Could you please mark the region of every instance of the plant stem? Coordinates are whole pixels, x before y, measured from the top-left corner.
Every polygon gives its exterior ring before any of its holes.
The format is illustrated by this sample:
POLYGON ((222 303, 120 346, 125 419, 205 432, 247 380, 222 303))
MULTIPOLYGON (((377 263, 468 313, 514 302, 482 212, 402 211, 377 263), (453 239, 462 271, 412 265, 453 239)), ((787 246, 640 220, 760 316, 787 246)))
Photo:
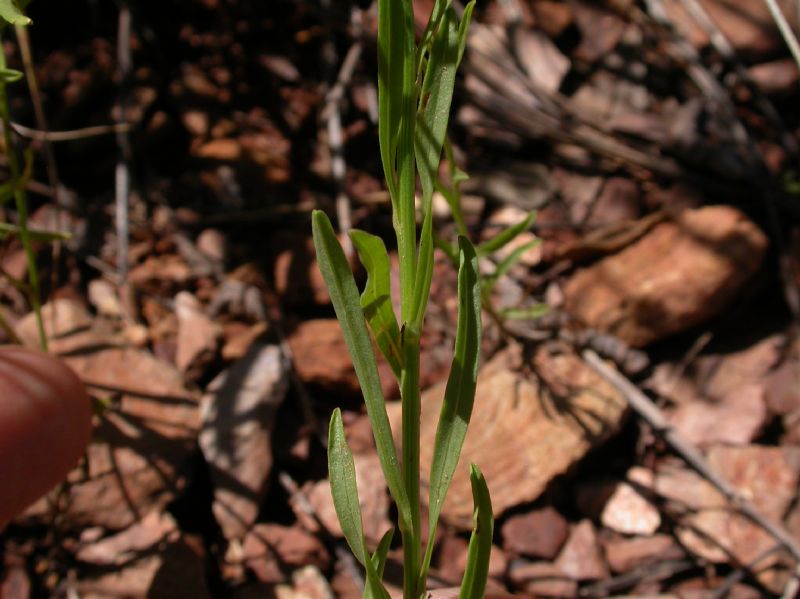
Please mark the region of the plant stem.
MULTIPOLYGON (((11 122, 6 88, 6 84, 0 82, 0 118, 3 128, 3 140, 9 167, 11 180, 15 182, 14 198, 18 215, 19 236, 26 256, 28 274, 30 286, 29 300, 35 315, 39 336, 40 345, 43 351, 47 351, 48 346, 41 313, 40 286, 35 255, 28 227, 28 214, 25 193, 20 184, 20 170, 11 135, 11 122)), ((0 39, 0 69, 6 69, 5 55, 2 50, 2 39, 0 39)))
POLYGON ((403 478, 411 508, 412 530, 410 539, 403 539, 404 559, 404 599, 417 599, 419 592, 417 588, 419 576, 421 544, 420 487, 420 418, 421 412, 419 378, 420 357, 419 334, 411 325, 403 328, 402 337, 404 356, 404 365, 401 375, 400 384, 402 408, 402 456, 403 478))

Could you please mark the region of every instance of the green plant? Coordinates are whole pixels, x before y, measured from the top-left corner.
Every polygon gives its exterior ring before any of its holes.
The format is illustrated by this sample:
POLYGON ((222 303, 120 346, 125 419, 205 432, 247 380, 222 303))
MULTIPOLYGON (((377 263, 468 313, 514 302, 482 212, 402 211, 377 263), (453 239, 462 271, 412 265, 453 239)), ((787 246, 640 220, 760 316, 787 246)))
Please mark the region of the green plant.
MULTIPOLYGON (((457 69, 463 54, 474 1, 470 2, 459 20, 449 0, 436 0, 425 31, 416 44, 411 0, 379 0, 378 64, 380 154, 391 199, 400 270, 400 321, 391 305, 389 256, 381 239, 364 231, 353 231, 350 236, 369 277, 361 295, 328 218, 320 210, 312 214, 313 234, 318 260, 361 385, 382 469, 397 510, 404 557, 404 599, 417 599, 424 594, 438 520, 462 448, 473 405, 477 376, 481 330, 481 295, 477 253, 465 235, 458 238, 458 317, 454 356, 437 429, 429 482, 429 529, 423 532, 420 514, 420 340, 431 284, 434 242, 431 205, 448 122, 457 69), (390 365, 400 387, 402 411, 402 449, 398 458, 380 384, 370 330, 378 348, 390 365), (418 174, 421 189, 423 220, 418 237, 414 201, 418 174)), ((346 441, 339 409, 331 417, 328 448, 329 469, 335 508, 352 552, 366 570, 365 598, 382 599, 389 597, 381 579, 393 533, 386 534, 373 554, 369 554, 363 534, 353 458, 346 441)), ((493 526, 489 491, 479 469, 473 465, 470 472, 475 508, 475 523, 469 548, 469 558, 459 598, 481 599, 485 589, 493 526)))
MULTIPOLYGON (((52 234, 45 232, 34 232, 28 229, 28 213, 25 186, 31 175, 32 163, 32 152, 25 152, 25 167, 21 169, 14 147, 11 132, 11 122, 7 92, 7 85, 19 80, 24 76, 21 72, 8 68, 4 52, 0 50, 0 122, 3 132, 3 143, 10 176, 8 181, 0 185, 0 206, 14 198, 18 221, 18 226, 3 224, 0 228, 0 238, 12 235, 18 236, 26 255, 28 275, 28 284, 16 280, 14 283, 26 292, 36 317, 42 349, 47 350, 47 342, 41 314, 40 287, 33 246, 33 241, 53 239, 52 234)), ((0 0, 0 44, 2 44, 2 35, 9 24, 19 27, 27 26, 32 21, 23 14, 16 0, 0 0)), ((0 326, 7 332, 12 331, 0 314, 0 326)), ((23 8, 28 2, 23 2, 23 8)))
MULTIPOLYGON (((492 294, 499 279, 518 263, 523 254, 541 243, 539 239, 534 239, 518 246, 497 261, 493 272, 481 275, 482 306, 495 322, 502 326, 506 320, 512 319, 521 320, 538 318, 547 312, 547 305, 537 304, 520 308, 496 308, 492 301, 492 294)), ((469 237, 467 226, 463 214, 461 184, 468 179, 468 175, 457 167, 449 140, 445 140, 444 148, 449 174, 449 185, 440 179, 436 181, 436 191, 442 195, 449 207, 459 236, 469 237)), ((495 253, 504 248, 522 233, 530 229, 536 217, 536 211, 531 211, 522 220, 500 231, 493 237, 476 246, 475 250, 479 259, 493 257, 495 253)), ((458 265, 458 246, 436 236, 434 240, 437 247, 445 253, 453 264, 458 265)))

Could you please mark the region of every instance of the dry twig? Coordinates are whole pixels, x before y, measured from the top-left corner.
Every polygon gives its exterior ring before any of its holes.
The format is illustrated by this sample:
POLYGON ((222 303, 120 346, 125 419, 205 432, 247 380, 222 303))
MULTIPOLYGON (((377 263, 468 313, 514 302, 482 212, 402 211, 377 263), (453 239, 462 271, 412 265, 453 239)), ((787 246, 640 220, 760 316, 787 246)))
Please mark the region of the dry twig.
POLYGON ((679 432, 672 428, 659 408, 625 376, 605 363, 595 351, 587 349, 581 353, 585 361, 622 394, 636 413, 648 423, 673 449, 688 464, 711 483, 733 506, 772 536, 791 553, 795 560, 800 561, 800 546, 790 533, 782 525, 773 522, 765 516, 749 501, 745 498, 726 480, 719 475, 710 465, 699 450, 685 439, 679 432))
MULTIPOLYGON (((132 149, 126 132, 121 128, 116 133, 119 155, 115 171, 115 187, 117 243, 117 266, 120 282, 124 285, 127 279, 128 267, 128 238, 129 234, 128 215, 130 188, 130 170, 129 165, 132 155, 132 149)), ((126 124, 127 96, 130 74, 132 65, 131 52, 131 12, 127 2, 121 0, 119 10, 117 52, 118 65, 120 74, 120 86, 118 102, 118 126, 126 124)))

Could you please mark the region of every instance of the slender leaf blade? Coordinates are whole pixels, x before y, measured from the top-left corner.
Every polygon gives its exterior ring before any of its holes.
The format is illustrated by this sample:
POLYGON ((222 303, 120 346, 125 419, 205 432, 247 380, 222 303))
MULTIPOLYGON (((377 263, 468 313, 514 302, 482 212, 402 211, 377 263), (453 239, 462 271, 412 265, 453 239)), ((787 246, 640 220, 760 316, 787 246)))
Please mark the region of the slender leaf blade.
MULTIPOLYGON (((48 243, 56 240, 63 241, 69 240, 72 236, 70 232, 28 229, 28 233, 30 237, 31 241, 48 243)), ((16 225, 5 223, 0 223, 0 239, 4 239, 10 235, 20 235, 22 230, 16 225)))
POLYGON ((395 530, 392 528, 385 533, 381 539, 375 551, 372 556, 372 560, 377 572, 378 576, 382 578, 384 572, 389 550, 390 550, 395 530))
POLYGON ((484 257, 502 248, 514 239, 521 233, 530 228, 536 217, 536 212, 532 211, 527 217, 518 223, 507 228, 494 237, 479 245, 477 249, 478 256, 484 257))
POLYGON ((481 294, 477 255, 471 243, 464 237, 459 237, 459 257, 458 292, 459 308, 454 355, 436 434, 429 482, 429 525, 428 546, 423 564, 423 576, 429 564, 437 525, 446 494, 459 459, 474 403, 480 349, 481 329, 481 294))
POLYGON ((505 275, 519 260, 525 252, 537 246, 542 242, 538 239, 535 239, 516 248, 497 265, 493 278, 498 279, 505 275))
POLYGON ((421 330, 429 298, 433 272, 434 261, 433 257, 434 243, 432 227, 432 202, 430 196, 426 201, 425 215, 420 235, 420 246, 411 313, 411 321, 417 329, 421 330))
MULTIPOLYGON (((391 544, 394 534, 394 529, 390 529, 383 536, 371 558, 372 566, 375 569, 378 580, 382 581, 386 562, 391 544)), ((380 599, 375 594, 373 590, 373 586, 368 584, 364 590, 363 599, 380 599)))
POLYGON ((417 114, 417 121, 415 141, 415 155, 424 199, 432 196, 447 127, 454 89, 458 56, 458 20, 452 7, 448 7, 445 11, 440 25, 434 34, 425 74, 420 93, 420 104, 417 114))
POLYGON ((476 0, 471 0, 466 6, 459 25, 458 38, 458 58, 457 65, 460 65, 465 51, 469 26, 471 22, 474 9, 476 4, 476 0))
POLYGON ((355 465, 352 453, 346 441, 341 412, 337 407, 332 414, 329 428, 328 447, 328 464, 333 502, 344 536, 354 555, 365 568, 367 575, 367 586, 371 597, 384 599, 388 595, 380 582, 375 565, 366 548, 357 487, 355 465))
POLYGON ((534 320, 543 316, 549 312, 549 306, 545 303, 541 303, 525 308, 506 308, 501 311, 501 316, 506 319, 511 320, 534 320))
POLYGON ((466 568, 460 589, 458 599, 483 599, 487 582, 494 523, 490 495, 484 477, 476 465, 472 463, 470 471, 470 478, 475 509, 473 529, 468 549, 466 568))
POLYGON ((8 84, 13 83, 20 80, 24 76, 22 72, 14 69, 4 68, 0 70, 0 83, 4 84, 8 84))
POLYGON ((389 256, 383 241, 380 237, 358 230, 354 230, 349 233, 360 260, 367 272, 368 276, 365 288, 361 295, 361 305, 377 345, 391 367, 395 375, 399 380, 401 367, 400 331, 391 301, 389 256))
POLYGON ((32 23, 31 19, 25 16, 19 8, 14 0, 0 0, 0 18, 15 26, 25 26, 32 23))
POLYGON ((399 462, 393 440, 371 341, 360 303, 359 295, 352 273, 329 220, 323 212, 317 210, 312 213, 313 238, 320 268, 329 291, 364 397, 382 469, 391 494, 398 508, 401 530, 410 530, 411 514, 409 502, 403 486, 399 462))
POLYGON ((367 553, 364 540, 363 527, 357 489, 355 466, 353 456, 346 441, 340 409, 336 408, 333 413, 330 421, 328 443, 328 466, 331 489, 334 505, 343 534, 354 555, 363 566, 367 560, 367 553))

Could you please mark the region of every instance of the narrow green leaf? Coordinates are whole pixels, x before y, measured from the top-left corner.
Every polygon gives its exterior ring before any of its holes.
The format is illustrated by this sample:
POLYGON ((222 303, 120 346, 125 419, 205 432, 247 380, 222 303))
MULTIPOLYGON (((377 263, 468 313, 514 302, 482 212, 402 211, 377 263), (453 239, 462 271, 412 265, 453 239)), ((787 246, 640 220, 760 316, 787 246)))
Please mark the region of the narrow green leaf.
POLYGON ((21 26, 29 25, 33 22, 21 12, 14 0, 0 0, 0 17, 12 25, 21 26))
POLYGON ((418 262, 411 313, 411 321, 417 329, 421 330, 429 298, 433 272, 433 254, 434 244, 432 226, 432 201, 429 197, 426 202, 425 215, 420 235, 420 245, 418 262))
POLYGON ((429 524, 428 545, 423 563, 422 582, 427 574, 440 513, 460 455, 474 403, 480 349, 481 327, 481 297, 477 255, 471 243, 465 237, 459 237, 460 260, 458 279, 458 294, 459 306, 454 355, 436 434, 430 475, 429 504, 429 524))
POLYGON ((494 524, 490 494, 484 478, 477 466, 472 463, 470 471, 470 478, 475 509, 473 530, 470 540, 467 557, 467 563, 459 594, 457 599, 483 599, 487 582, 494 524))
POLYGON ((411 2, 406 0, 379 0, 378 6, 379 116, 379 137, 382 163, 392 201, 394 226, 397 238, 400 263, 401 301, 401 320, 408 320, 415 277, 416 261, 416 227, 414 203, 415 184, 414 149, 414 138, 416 105, 414 23, 411 2))
POLYGON ((455 186, 468 180, 469 180, 469 175, 464 171, 460 169, 455 165, 454 165, 452 177, 452 181, 455 186))
POLYGON ((450 8, 452 4, 452 0, 435 0, 419 45, 419 53, 417 59, 418 71, 422 66, 425 55, 429 50, 433 36, 440 26, 442 18, 444 17, 446 10, 450 8))
POLYGON ((533 320, 539 318, 548 313, 549 309, 547 304, 542 303, 526 308, 511 308, 503 309, 501 312, 502 317, 509 320, 533 320))
POLYGON ((329 220, 323 212, 317 210, 312 213, 313 238, 320 268, 329 291, 364 397, 382 469, 391 494, 397 505, 401 530, 407 531, 411 529, 411 511, 407 495, 403 486, 400 468, 387 414, 376 361, 354 278, 329 220))
POLYGON ((471 0, 466 6, 459 25, 458 38, 458 56, 457 65, 461 64, 466 46, 468 30, 470 25, 474 9, 476 4, 476 0, 471 0))
POLYGON ((12 83, 18 81, 23 78, 23 73, 14 69, 4 68, 0 70, 0 83, 5 84, 12 83))
POLYGON ((383 576, 386 562, 393 538, 395 530, 392 528, 385 533, 381 539, 375 551, 372 556, 372 560, 378 575, 381 579, 383 576))
POLYGON ((361 513, 358 497, 354 459, 346 441, 340 409, 336 408, 333 413, 330 421, 328 443, 328 466, 331 489, 334 505, 344 536, 354 555, 362 565, 366 564, 367 556, 364 539, 361 513))
POLYGON ((542 240, 536 239, 517 247, 507 256, 499 262, 493 275, 492 275, 494 279, 498 279, 505 275, 519 260, 524 253, 540 244, 542 240))
MULTIPOLYGON (((394 533, 394 529, 390 529, 382 538, 376 550, 371 557, 372 564, 376 571, 378 580, 382 581, 385 566, 394 533)), ((373 592, 371 585, 365 585, 363 599, 378 599, 373 592)))
POLYGON ((391 301, 390 278, 390 262, 383 240, 379 237, 360 230, 352 230, 349 234, 368 276, 365 288, 361 295, 361 305, 377 345, 391 367, 395 375, 399 379, 402 360, 400 345, 400 331, 391 301))
MULTIPOLYGON (((28 234, 30 237, 31 241, 42 242, 48 243, 57 240, 63 241, 71 239, 71 233, 67 232, 51 231, 28 229, 28 234)), ((7 223, 0 223, 0 239, 4 239, 10 235, 18 236, 20 233, 20 228, 15 225, 7 223)))
POLYGON ((332 497, 337 515, 343 534, 355 557, 365 568, 367 576, 367 585, 373 598, 384 598, 388 596, 379 579, 375 565, 366 548, 356 480, 356 474, 353 456, 346 441, 341 412, 337 407, 332 414, 329 428, 328 449, 328 463, 332 497))
POLYGON ((441 24, 435 32, 420 93, 415 142, 415 154, 424 200, 432 195, 447 127, 455 82, 458 56, 458 24, 454 9, 450 6, 444 13, 441 24))
POLYGON ((520 222, 503 230, 499 234, 483 243, 477 247, 477 252, 480 257, 486 256, 500 249, 514 239, 522 232, 530 228, 536 217, 536 212, 532 211, 527 217, 520 222))

